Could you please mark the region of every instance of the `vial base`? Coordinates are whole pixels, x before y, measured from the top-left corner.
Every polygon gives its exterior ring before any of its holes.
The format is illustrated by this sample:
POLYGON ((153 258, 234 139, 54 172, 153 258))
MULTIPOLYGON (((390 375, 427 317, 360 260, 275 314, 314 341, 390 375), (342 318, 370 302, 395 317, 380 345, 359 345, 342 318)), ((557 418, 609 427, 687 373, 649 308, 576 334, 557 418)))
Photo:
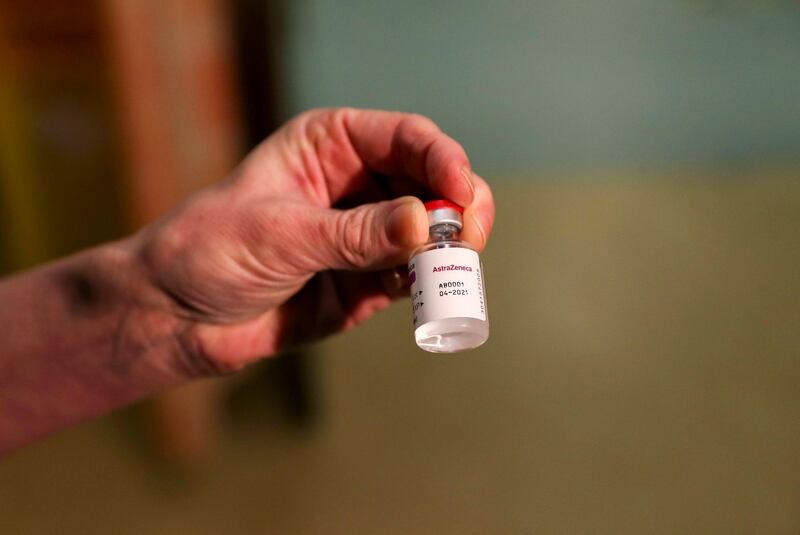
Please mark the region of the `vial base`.
POLYGON ((423 350, 436 353, 450 353, 472 349, 481 346, 489 337, 489 327, 488 322, 473 318, 463 317, 456 317, 430 321, 422 325, 415 330, 416 343, 423 350))

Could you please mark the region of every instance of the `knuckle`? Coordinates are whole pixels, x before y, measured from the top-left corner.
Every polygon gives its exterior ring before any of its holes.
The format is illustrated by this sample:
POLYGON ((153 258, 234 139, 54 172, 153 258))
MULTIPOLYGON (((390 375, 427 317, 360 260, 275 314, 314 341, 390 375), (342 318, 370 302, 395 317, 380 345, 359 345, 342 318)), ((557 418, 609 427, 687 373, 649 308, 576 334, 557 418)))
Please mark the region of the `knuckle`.
POLYGON ((355 112, 355 109, 350 107, 342 107, 338 108, 329 109, 328 111, 333 122, 338 125, 347 123, 355 112))
POLYGON ((438 125, 430 118, 424 115, 416 113, 412 113, 407 116, 402 125, 405 130, 411 135, 431 134, 439 131, 438 125))
POLYGON ((306 110, 295 116, 293 121, 303 124, 307 124, 317 122, 338 124, 349 119, 352 114, 356 111, 353 107, 318 107, 306 110))
POLYGON ((319 130, 323 130, 326 123, 328 123, 327 117, 329 117, 332 110, 324 108, 312 108, 304 111, 293 117, 283 129, 290 133, 290 137, 298 136, 302 137, 319 130))
POLYGON ((362 267, 367 263, 369 256, 369 250, 371 238, 371 219, 367 210, 363 209, 355 209, 342 213, 337 222, 337 241, 342 259, 346 264, 355 267, 362 267))
POLYGON ((441 139, 441 132, 437 125, 430 119, 425 116, 417 114, 412 114, 407 117, 399 126, 397 133, 397 139, 404 154, 407 158, 414 153, 427 154, 436 142, 441 139))

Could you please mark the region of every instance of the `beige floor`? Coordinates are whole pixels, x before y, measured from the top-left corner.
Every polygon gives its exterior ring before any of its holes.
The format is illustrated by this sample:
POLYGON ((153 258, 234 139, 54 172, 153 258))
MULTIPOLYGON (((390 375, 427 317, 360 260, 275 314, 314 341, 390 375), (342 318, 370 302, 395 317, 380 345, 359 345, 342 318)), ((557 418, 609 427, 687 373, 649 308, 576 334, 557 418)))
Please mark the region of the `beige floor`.
POLYGON ((414 349, 405 302, 366 327, 321 345, 317 359, 323 415, 316 431, 298 434, 268 411, 232 419, 219 456, 198 474, 178 476, 142 454, 125 413, 75 429, 0 460, 0 533, 398 533, 800 533, 800 172, 748 171, 541 177, 527 185, 498 189, 498 225, 485 259, 493 337, 483 349, 458 356, 434 357, 414 349))

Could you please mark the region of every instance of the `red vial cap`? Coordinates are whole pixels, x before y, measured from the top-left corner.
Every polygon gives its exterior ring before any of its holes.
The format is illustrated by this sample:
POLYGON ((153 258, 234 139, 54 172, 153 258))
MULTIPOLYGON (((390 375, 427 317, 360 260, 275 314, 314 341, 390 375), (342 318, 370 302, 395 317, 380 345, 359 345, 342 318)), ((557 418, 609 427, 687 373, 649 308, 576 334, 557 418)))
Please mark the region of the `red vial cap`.
POLYGON ((455 210, 460 214, 463 214, 463 207, 459 206, 459 205, 448 200, 438 199, 439 200, 434 200, 424 203, 425 208, 428 212, 439 209, 445 208, 449 208, 455 210))

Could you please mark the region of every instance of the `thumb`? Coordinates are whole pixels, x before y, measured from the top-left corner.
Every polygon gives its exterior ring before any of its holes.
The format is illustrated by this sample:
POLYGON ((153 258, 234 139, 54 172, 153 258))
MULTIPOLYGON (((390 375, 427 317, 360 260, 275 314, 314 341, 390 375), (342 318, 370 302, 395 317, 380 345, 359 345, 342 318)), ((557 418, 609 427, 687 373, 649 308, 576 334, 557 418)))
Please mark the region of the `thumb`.
POLYGON ((309 214, 315 221, 314 227, 319 231, 314 233, 308 245, 315 250, 307 250, 309 257, 314 259, 315 270, 320 271, 328 269, 377 270, 393 266, 406 261, 409 249, 424 242, 428 235, 427 213, 421 201, 414 197, 407 196, 388 201, 363 205, 347 210, 325 209, 314 210, 315 214, 309 214))

